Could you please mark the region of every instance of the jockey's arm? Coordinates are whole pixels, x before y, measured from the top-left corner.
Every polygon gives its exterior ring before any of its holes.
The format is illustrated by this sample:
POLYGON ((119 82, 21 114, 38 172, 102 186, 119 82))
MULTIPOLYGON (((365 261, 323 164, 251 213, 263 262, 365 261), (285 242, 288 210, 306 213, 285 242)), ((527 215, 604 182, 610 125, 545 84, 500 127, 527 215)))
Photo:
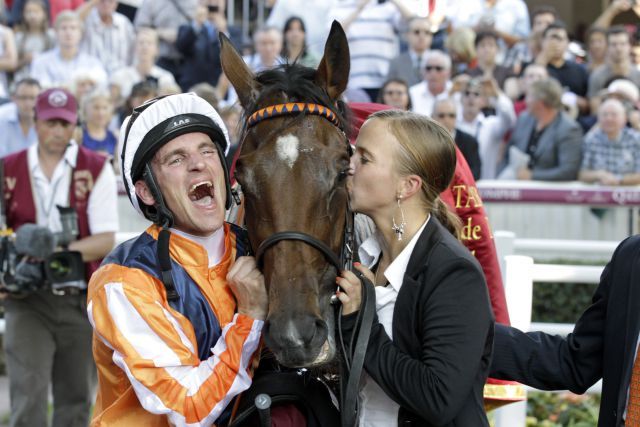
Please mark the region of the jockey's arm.
POLYGON ((196 339, 192 325, 187 319, 168 306, 163 289, 150 277, 138 270, 134 273, 123 267, 115 267, 123 270, 107 274, 116 280, 100 280, 105 284, 90 294, 87 308, 89 317, 98 338, 113 351, 113 361, 126 374, 143 408, 151 413, 166 414, 171 425, 188 425, 208 426, 213 424, 233 398, 251 385, 251 379, 248 368, 258 348, 263 322, 239 313, 235 314, 231 322, 224 326, 220 337, 206 360, 199 360, 196 339))

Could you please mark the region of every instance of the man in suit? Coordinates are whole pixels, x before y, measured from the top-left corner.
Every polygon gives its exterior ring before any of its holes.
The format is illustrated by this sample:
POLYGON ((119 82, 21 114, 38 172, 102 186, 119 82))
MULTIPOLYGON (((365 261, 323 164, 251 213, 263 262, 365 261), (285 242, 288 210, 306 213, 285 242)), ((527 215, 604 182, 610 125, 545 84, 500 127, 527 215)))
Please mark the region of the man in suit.
POLYGON ((456 144, 466 160, 475 180, 480 179, 481 169, 481 160, 479 154, 478 142, 475 137, 456 128, 457 108, 456 104, 452 98, 447 98, 436 101, 434 107, 431 117, 445 127, 452 135, 456 144))
POLYGON ((492 365, 490 373, 491 377, 515 380, 540 389, 549 390, 568 389, 575 393, 583 393, 599 379, 603 379, 598 427, 640 426, 640 354, 638 350, 640 327, 640 248, 640 234, 624 240, 618 247, 604 270, 590 306, 577 321, 573 332, 565 338, 538 332, 524 333, 514 328, 496 324, 492 365))
POLYGON ((388 74, 386 79, 402 79, 410 86, 416 85, 423 80, 424 67, 426 64, 427 56, 433 40, 432 26, 428 19, 424 17, 414 17, 409 22, 407 34, 408 50, 395 57, 391 62, 388 74))
POLYGON ((565 181, 576 180, 581 161, 582 132, 579 124, 564 112, 561 100, 562 94, 562 89, 559 83, 553 77, 533 82, 531 89, 526 95, 527 111, 520 116, 515 125, 509 144, 529 156, 528 164, 519 168, 516 172, 516 178, 522 180, 565 181))

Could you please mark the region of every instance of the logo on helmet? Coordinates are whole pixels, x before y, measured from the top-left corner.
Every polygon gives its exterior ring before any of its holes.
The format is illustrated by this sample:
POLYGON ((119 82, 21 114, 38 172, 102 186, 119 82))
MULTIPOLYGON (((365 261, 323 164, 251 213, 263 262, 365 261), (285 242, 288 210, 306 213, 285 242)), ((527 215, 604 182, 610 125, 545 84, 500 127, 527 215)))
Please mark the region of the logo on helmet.
POLYGON ((191 123, 189 118, 184 118, 186 119, 181 119, 173 122, 172 128, 173 126, 173 128, 184 125, 191 123))

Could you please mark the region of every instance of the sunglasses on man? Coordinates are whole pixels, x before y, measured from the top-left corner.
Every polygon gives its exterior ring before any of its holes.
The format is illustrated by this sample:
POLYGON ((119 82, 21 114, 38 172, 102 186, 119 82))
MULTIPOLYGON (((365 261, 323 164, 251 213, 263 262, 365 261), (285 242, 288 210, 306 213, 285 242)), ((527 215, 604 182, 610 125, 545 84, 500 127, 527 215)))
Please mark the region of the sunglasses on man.
POLYGON ((424 69, 428 72, 434 71, 441 72, 445 69, 443 66, 435 65, 427 65, 424 69))

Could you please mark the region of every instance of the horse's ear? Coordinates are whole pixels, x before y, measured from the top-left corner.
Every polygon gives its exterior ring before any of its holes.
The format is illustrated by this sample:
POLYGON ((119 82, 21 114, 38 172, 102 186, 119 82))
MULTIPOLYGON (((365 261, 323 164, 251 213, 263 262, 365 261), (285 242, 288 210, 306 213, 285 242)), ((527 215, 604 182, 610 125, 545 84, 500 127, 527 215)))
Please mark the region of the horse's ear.
POLYGON ((320 87, 324 87, 331 98, 336 99, 343 93, 347 86, 350 69, 350 59, 349 48, 346 35, 342 27, 338 22, 334 20, 325 46, 324 53, 317 70, 316 78, 316 82, 320 87))
POLYGON ((258 92, 257 83, 255 82, 254 75, 235 48, 229 39, 224 33, 220 32, 219 37, 221 47, 220 60, 225 75, 235 89, 242 106, 246 108, 254 101, 258 92))

